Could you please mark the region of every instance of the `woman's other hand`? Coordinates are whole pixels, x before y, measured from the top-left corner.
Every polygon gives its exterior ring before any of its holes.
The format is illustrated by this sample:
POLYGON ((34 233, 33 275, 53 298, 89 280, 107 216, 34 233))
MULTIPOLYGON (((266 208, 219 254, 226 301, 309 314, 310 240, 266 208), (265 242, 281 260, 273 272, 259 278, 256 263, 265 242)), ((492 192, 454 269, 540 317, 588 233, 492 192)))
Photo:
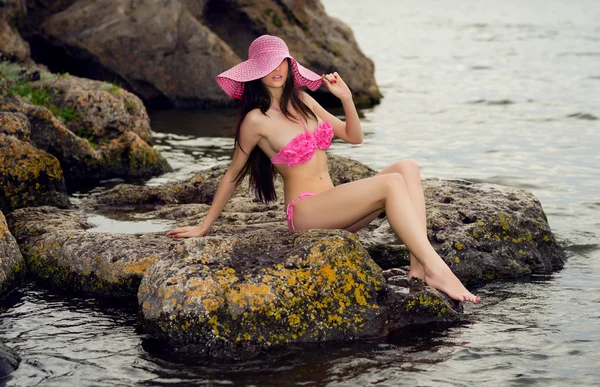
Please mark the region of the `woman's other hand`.
POLYGON ((190 237, 201 237, 207 234, 210 228, 202 225, 200 226, 192 226, 182 227, 176 228, 166 232, 165 235, 167 236, 171 235, 175 238, 190 237))
POLYGON ((340 99, 351 97, 351 91, 338 73, 334 72, 335 73, 323 74, 322 77, 323 81, 329 91, 335 96, 340 99))

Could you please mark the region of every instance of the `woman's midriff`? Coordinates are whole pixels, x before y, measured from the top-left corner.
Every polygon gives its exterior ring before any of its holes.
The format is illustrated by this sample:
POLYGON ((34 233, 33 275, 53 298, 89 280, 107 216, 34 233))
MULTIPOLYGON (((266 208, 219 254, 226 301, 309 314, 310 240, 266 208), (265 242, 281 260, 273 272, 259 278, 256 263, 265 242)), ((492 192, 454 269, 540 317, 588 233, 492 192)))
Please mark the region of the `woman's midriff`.
POLYGON ((284 181, 284 192, 286 205, 291 202, 300 195, 304 193, 312 193, 317 194, 328 190, 334 187, 328 171, 326 157, 323 151, 317 151, 312 160, 305 164, 294 167, 289 167, 281 168, 280 171, 284 181))

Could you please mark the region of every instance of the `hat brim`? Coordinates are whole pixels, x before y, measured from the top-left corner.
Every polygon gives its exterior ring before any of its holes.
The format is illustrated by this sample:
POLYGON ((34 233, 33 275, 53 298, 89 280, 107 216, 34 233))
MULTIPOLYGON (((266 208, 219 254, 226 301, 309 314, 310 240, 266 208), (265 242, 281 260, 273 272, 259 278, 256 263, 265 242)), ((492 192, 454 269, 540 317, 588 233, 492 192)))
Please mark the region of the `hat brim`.
POLYGON ((263 78, 277 68, 285 58, 289 58, 292 65, 292 71, 294 78, 294 83, 295 87, 305 86, 313 91, 319 88, 322 82, 321 76, 306 68, 299 64, 292 56, 285 55, 279 56, 266 56, 253 59, 249 59, 218 75, 216 80, 220 87, 232 98, 240 99, 243 94, 245 82, 263 78))

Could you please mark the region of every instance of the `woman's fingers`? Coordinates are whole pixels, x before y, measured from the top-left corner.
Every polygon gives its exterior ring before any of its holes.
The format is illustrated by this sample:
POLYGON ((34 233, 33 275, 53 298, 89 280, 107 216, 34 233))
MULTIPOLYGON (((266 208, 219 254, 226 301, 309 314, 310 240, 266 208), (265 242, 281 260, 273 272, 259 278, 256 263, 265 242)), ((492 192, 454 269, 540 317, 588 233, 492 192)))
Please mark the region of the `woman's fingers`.
POLYGON ((177 236, 181 236, 185 233, 189 231, 190 227, 178 227, 180 228, 175 228, 166 232, 165 235, 170 235, 177 234, 177 236))
POLYGON ((169 235, 175 233, 177 233, 183 230, 183 228, 174 228, 176 229, 172 229, 166 232, 165 235, 169 235))
POLYGON ((335 73, 330 73, 328 74, 324 74, 323 73, 322 78, 327 84, 331 85, 336 83, 337 79, 335 73))

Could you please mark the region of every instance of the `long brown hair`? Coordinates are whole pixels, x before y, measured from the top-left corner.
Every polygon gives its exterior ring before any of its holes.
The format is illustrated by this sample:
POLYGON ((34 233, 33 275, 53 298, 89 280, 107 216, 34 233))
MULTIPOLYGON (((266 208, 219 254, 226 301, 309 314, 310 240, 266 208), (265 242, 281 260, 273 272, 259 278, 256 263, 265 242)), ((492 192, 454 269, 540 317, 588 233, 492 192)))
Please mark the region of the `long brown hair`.
MULTIPOLYGON (((237 186, 249 172, 250 176, 250 185, 253 186, 256 197, 265 204, 277 199, 274 185, 274 181, 277 171, 265 153, 257 145, 251 152, 245 165, 234 179, 237 186)), ((266 113, 271 105, 271 95, 261 79, 245 82, 237 121, 235 125, 235 133, 234 150, 239 146, 243 153, 248 153, 239 145, 241 124, 248 113, 255 108, 259 108, 262 114, 266 113)), ((280 109, 287 118, 294 119, 288 108, 289 103, 306 121, 310 117, 316 119, 316 115, 301 99, 299 90, 294 86, 294 75, 290 58, 285 58, 288 62, 288 71, 287 78, 280 101, 280 109)))

